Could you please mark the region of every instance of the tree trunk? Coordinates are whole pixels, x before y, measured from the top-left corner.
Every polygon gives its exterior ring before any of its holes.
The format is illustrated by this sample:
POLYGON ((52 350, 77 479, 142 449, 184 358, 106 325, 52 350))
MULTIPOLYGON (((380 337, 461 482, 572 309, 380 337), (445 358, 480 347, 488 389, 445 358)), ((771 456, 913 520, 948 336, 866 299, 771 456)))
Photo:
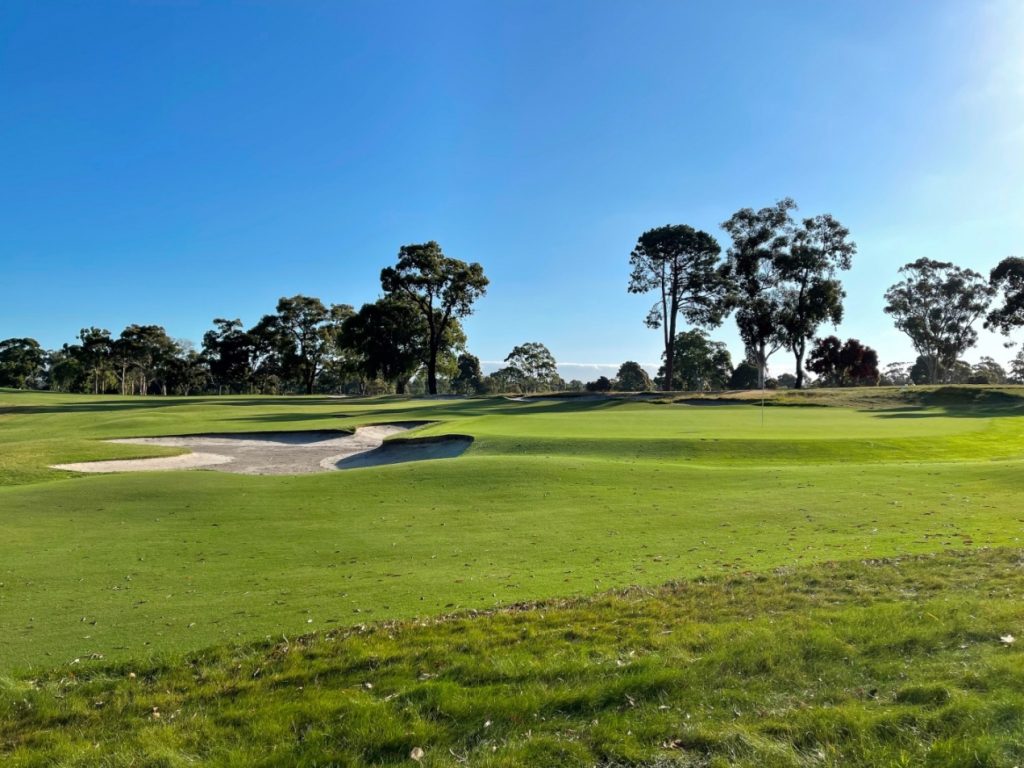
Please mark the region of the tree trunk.
POLYGON ((428 393, 431 395, 437 395, 437 377, 436 373, 437 363, 437 350, 431 350, 431 351, 427 364, 427 375, 428 393))
POLYGON ((398 378, 395 383, 397 395, 404 395, 406 392, 407 381, 403 378, 398 378))
POLYGON ((801 340, 793 349, 796 361, 796 376, 795 389, 802 389, 805 376, 803 366, 803 361, 806 345, 805 341, 801 340))
POLYGON ((757 350, 758 380, 759 388, 764 390, 766 381, 766 346, 764 343, 760 343, 757 350))

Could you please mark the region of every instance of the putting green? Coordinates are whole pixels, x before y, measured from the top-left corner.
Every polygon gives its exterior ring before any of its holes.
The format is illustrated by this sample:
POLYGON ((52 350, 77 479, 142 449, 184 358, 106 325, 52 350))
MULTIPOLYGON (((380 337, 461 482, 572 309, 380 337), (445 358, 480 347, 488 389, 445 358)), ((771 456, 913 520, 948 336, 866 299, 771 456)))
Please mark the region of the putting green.
POLYGON ((834 559, 1020 542, 1024 529, 1024 426, 1014 392, 994 404, 910 408, 897 397, 884 408, 768 407, 764 412, 751 405, 691 405, 609 400, 348 400, 328 398, 101 398, 0 392, 0 555, 0 672, 59 664, 92 656, 120 659, 175 653, 218 643, 276 637, 390 617, 421 615, 550 596, 588 593, 614 586, 834 559), (173 454, 174 448, 104 443, 103 438, 248 431, 324 429, 403 420, 434 420, 422 434, 467 434, 476 440, 461 458, 303 476, 250 477, 199 471, 83 476, 47 469, 53 463, 173 454))

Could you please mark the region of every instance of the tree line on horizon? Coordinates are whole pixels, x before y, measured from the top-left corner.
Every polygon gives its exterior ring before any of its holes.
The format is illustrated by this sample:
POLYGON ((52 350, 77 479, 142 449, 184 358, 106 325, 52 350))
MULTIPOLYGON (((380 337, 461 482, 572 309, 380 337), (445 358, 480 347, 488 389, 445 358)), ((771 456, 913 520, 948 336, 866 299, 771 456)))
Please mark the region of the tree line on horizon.
POLYGON ((853 338, 842 344, 835 336, 818 337, 819 330, 828 323, 836 327, 842 321, 846 294, 838 274, 850 269, 857 249, 848 229, 829 213, 797 219, 795 200, 785 197, 769 207, 741 209, 720 225, 731 242, 724 255, 715 236, 687 225, 667 225, 643 232, 630 255, 629 293, 656 295, 644 323, 663 332, 664 389, 674 389, 675 346, 680 338, 676 328, 680 317, 697 330, 717 328, 732 314, 746 351, 744 364, 755 367, 759 387, 769 386, 768 360, 782 349, 793 355, 796 373, 789 384, 798 390, 807 384, 807 371, 819 374, 818 383, 835 386, 893 383, 1004 383, 1010 380, 1024 381, 1024 353, 1017 355, 1009 375, 992 358, 984 358, 972 368, 961 356, 978 342, 977 322, 1008 335, 1024 324, 1024 258, 1005 257, 988 276, 947 262, 921 258, 900 268, 902 279, 885 292, 885 311, 908 337, 919 357, 913 364, 897 363, 880 372, 876 353, 853 338))
POLYGON ((701 391, 782 387, 1024 382, 1024 349, 1006 371, 989 356, 970 366, 961 356, 978 342, 977 323, 1007 335, 1024 324, 1024 258, 1005 257, 985 279, 979 272, 923 257, 900 268, 901 280, 885 291, 886 311, 919 353, 914 363, 893 363, 880 370, 877 352, 857 340, 817 335, 823 326, 842 322, 846 294, 838 274, 849 269, 857 249, 847 228, 828 213, 796 220, 796 203, 788 197, 762 209, 742 208, 721 224, 731 243, 724 253, 713 235, 686 225, 668 225, 643 232, 631 253, 628 292, 657 296, 644 324, 663 333, 662 365, 653 378, 634 360, 623 364, 614 378, 602 376, 591 382, 562 380, 552 353, 540 341, 516 345, 495 373, 483 375, 478 358, 468 352, 462 323, 490 284, 480 264, 447 257, 436 242, 401 246, 396 263, 380 272, 382 297, 359 308, 302 295, 280 298, 274 311, 247 329, 240 319, 215 318, 199 349, 189 341, 171 339, 162 326, 131 324, 115 338, 106 328, 83 328, 75 342, 47 352, 31 337, 0 340, 0 386, 121 395, 224 393, 481 394, 568 391, 701 391), (732 314, 746 351, 735 367, 726 346, 707 335, 732 314), (783 349, 793 356, 796 374, 768 375, 768 359, 783 349), (692 327, 680 331, 680 318, 692 327))

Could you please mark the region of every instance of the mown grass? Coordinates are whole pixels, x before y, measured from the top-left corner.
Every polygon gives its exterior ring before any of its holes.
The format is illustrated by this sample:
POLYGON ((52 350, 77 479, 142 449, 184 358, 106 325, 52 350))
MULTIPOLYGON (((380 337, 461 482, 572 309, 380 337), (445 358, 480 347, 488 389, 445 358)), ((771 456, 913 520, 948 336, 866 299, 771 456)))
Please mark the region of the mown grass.
POLYGON ((1024 665, 1019 644, 1000 641, 1005 634, 1024 635, 1024 551, 1014 548, 878 560, 855 560, 763 573, 746 573, 460 616, 369 624, 254 646, 224 647, 147 663, 79 661, 34 678, 0 684, 0 759, 13 766, 177 766, 410 765, 413 750, 422 750, 424 766, 1012 766, 1024 761, 1024 665))
POLYGON ((1024 429, 1014 406, 857 411, 838 408, 771 408, 763 428, 759 411, 747 405, 707 407, 596 400, 517 403, 501 400, 433 401, 282 398, 117 399, 2 393, 0 439, 9 485, 0 489, 0 672, 46 669, 75 658, 142 659, 224 643, 249 641, 372 620, 420 616, 552 597, 591 594, 613 587, 854 557, 879 557, 952 548, 1019 545, 1024 528, 1021 463, 1024 429), (455 432, 476 436, 472 449, 458 459, 299 477, 249 477, 210 472, 171 472, 82 477, 47 469, 46 463, 152 452, 149 447, 104 444, 104 437, 222 431, 348 427, 361 423, 418 419, 436 421, 424 434, 455 432))

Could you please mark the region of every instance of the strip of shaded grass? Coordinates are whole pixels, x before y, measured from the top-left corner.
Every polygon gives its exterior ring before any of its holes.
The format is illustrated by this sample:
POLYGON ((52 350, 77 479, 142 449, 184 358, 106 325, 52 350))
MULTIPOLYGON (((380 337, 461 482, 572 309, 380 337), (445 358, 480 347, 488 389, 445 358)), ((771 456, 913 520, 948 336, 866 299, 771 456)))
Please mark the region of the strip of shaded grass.
POLYGON ((1019 645, 1002 643, 999 636, 1024 633, 1024 550, 1000 549, 878 561, 827 563, 816 567, 726 577, 511 608, 483 614, 371 625, 257 646, 219 648, 143 666, 82 661, 39 677, 0 685, 0 755, 12 766, 245 765, 407 765, 413 749, 424 749, 423 765, 535 766, 648 765, 711 766, 1004 766, 1024 760, 1024 666, 1019 645))

